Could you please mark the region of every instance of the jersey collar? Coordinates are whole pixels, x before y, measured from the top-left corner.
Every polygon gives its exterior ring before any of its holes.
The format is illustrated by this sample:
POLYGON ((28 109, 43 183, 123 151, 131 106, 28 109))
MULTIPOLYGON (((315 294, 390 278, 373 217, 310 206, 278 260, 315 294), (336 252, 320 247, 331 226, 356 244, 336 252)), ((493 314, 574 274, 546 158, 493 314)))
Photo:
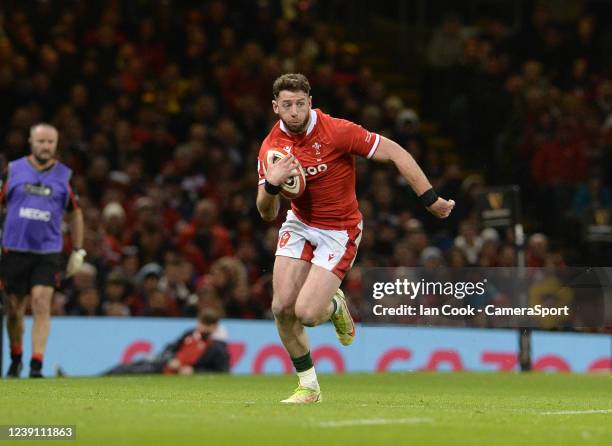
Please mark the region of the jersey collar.
MULTIPOLYGON (((311 109, 310 112, 310 121, 308 127, 306 131, 306 136, 310 135, 310 134, 314 129, 315 126, 317 122, 317 114, 315 110, 311 109)), ((282 120, 279 120, 280 124, 280 129, 289 136, 293 137, 297 135, 292 134, 286 127, 282 120)))

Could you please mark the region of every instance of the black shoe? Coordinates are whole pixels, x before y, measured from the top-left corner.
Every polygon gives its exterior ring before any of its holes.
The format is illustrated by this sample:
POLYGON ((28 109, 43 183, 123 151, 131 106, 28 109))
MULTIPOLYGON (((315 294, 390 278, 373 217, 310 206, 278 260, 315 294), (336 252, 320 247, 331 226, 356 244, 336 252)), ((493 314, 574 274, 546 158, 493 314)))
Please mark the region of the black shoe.
POLYGON ((43 365, 41 360, 32 358, 30 362, 30 375, 29 373, 30 378, 42 378, 42 369, 43 365))
POLYGON ((23 366, 21 361, 12 361, 9 368, 7 372, 7 377, 12 378, 19 378, 22 370, 23 366))
POLYGON ((40 369, 31 369, 29 375, 30 378, 44 378, 40 369))

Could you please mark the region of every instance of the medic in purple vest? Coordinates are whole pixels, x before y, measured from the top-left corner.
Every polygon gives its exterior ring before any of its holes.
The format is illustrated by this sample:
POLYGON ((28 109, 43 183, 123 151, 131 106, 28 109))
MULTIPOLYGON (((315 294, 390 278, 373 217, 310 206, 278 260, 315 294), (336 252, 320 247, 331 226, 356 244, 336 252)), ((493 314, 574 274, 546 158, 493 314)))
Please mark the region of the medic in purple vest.
POLYGON ((3 287, 8 296, 8 314, 7 323, 11 352, 11 364, 8 371, 8 377, 19 377, 22 369, 22 344, 24 328, 23 321, 28 300, 30 295, 33 319, 32 336, 32 357, 30 363, 30 377, 42 377, 42 363, 50 326, 51 301, 62 271, 62 254, 63 246, 62 223, 66 213, 70 214, 69 222, 73 249, 66 268, 66 277, 70 277, 82 266, 86 253, 83 249, 83 216, 70 183, 72 170, 55 159, 59 134, 56 128, 41 122, 30 129, 31 155, 10 162, 0 189, 0 209, 4 206, 5 216, 2 231, 2 256, 0 266, 0 275, 3 287))

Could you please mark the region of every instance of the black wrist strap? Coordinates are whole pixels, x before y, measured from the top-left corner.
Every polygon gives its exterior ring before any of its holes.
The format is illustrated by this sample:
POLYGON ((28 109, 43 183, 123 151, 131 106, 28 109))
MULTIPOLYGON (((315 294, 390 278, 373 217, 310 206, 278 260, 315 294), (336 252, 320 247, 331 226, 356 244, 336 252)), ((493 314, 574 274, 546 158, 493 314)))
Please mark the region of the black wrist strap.
POLYGON ((438 197, 437 193, 435 191, 432 187, 421 195, 420 194, 419 198, 421 202, 425 207, 429 207, 437 201, 438 197))
POLYGON ((281 188, 281 186, 279 185, 274 185, 265 180, 265 190, 268 194, 272 195, 276 195, 280 192, 281 188))

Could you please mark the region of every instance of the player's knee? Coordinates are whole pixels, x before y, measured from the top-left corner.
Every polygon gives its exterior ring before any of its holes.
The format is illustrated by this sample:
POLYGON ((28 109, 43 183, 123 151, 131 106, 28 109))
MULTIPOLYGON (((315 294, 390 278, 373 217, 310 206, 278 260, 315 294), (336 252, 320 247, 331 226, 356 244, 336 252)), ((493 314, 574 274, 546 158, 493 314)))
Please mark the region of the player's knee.
POLYGON ((17 318, 23 317, 25 314, 26 307, 19 299, 13 298, 9 298, 7 304, 7 316, 12 319, 17 318))
POLYGON ((271 308, 273 314, 276 320, 281 322, 286 321, 291 321, 295 319, 295 315, 294 308, 293 304, 287 302, 280 299, 275 298, 272 303, 271 308))
POLYGON ((296 317, 303 326, 313 327, 319 324, 321 319, 321 315, 316 311, 311 308, 304 306, 296 307, 295 312, 296 317))
POLYGON ((50 316, 50 301, 45 298, 37 296, 33 296, 31 301, 32 311, 33 316, 50 316))
POLYGON ((18 307, 9 305, 8 307, 7 305, 7 318, 11 320, 23 318, 25 315, 25 311, 21 311, 18 307))

